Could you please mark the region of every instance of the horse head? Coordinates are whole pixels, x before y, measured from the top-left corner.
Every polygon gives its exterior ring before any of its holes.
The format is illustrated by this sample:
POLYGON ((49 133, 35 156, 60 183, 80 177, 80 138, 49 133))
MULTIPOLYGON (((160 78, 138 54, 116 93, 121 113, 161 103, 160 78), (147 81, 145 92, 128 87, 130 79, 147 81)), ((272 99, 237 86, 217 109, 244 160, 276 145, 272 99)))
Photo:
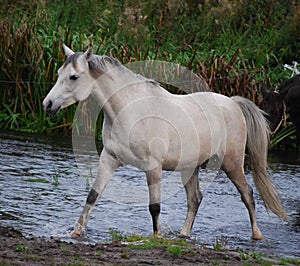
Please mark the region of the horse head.
POLYGON ((271 132, 272 131, 274 131, 280 122, 282 118, 283 112, 283 101, 278 92, 276 91, 269 91, 266 86, 266 85, 263 84, 260 89, 262 94, 263 98, 259 105, 259 107, 267 113, 267 117, 266 117, 270 123, 271 132))
POLYGON ((89 47, 86 52, 74 52, 69 48, 63 44, 63 49, 65 54, 67 58, 63 66, 59 68, 58 73, 58 79, 56 83, 46 97, 43 102, 44 110, 49 114, 54 115, 58 113, 61 108, 64 108, 76 102, 84 100, 89 96, 92 90, 92 86, 94 78, 89 71, 89 61, 93 55, 92 46, 89 47))

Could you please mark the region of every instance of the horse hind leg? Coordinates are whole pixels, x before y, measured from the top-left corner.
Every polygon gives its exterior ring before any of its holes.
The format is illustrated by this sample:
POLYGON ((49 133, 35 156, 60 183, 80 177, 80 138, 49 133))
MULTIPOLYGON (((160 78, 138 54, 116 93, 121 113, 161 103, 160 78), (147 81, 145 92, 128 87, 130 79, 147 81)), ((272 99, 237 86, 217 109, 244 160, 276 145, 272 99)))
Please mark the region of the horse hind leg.
POLYGON ((153 169, 146 172, 147 180, 149 192, 149 211, 151 215, 153 224, 153 235, 156 236, 160 236, 161 234, 159 221, 160 209, 161 193, 162 171, 162 167, 160 166, 154 169, 153 169))
POLYGON ((199 181, 198 176, 199 168, 197 167, 192 173, 189 171, 185 171, 181 173, 182 182, 183 182, 186 191, 187 201, 187 206, 188 206, 186 219, 182 230, 181 231, 181 235, 184 236, 190 236, 190 235, 195 218, 200 204, 202 199, 202 195, 199 186, 199 181))
POLYGON ((248 183, 244 174, 243 166, 243 162, 237 163, 235 163, 231 160, 224 160, 223 163, 222 167, 224 171, 225 171, 227 175, 236 187, 239 192, 241 196, 241 198, 247 209, 250 217, 250 219, 252 230, 252 239, 258 240, 262 240, 263 236, 260 230, 257 225, 255 207, 255 202, 253 196, 253 189, 248 183))

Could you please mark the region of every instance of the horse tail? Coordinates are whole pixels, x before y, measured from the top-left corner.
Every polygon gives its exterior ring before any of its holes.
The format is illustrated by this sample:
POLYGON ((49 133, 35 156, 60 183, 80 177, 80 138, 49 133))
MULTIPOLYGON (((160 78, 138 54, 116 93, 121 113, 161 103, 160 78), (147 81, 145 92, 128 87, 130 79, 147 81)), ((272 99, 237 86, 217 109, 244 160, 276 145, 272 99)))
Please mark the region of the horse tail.
POLYGON ((276 190, 274 186, 269 178, 267 171, 267 157, 269 141, 269 126, 268 122, 264 116, 264 112, 260 109, 251 101, 247 99, 237 96, 231 98, 238 104, 242 111, 244 115, 246 121, 247 133, 247 146, 248 152, 250 156, 251 162, 251 166, 253 173, 253 177, 255 185, 267 209, 271 210, 275 214, 279 217, 288 222, 288 217, 285 210, 282 205, 276 190))

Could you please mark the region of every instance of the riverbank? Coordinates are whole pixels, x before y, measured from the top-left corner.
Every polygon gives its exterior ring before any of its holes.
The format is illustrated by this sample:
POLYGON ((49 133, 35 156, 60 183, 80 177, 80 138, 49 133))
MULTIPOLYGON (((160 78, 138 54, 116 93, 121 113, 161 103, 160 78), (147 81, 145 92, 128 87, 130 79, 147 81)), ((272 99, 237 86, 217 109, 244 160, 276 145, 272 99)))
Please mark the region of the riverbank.
POLYGON ((265 257, 260 254, 251 254, 241 251, 236 251, 211 249, 190 244, 188 246, 183 242, 177 242, 177 244, 164 246, 153 247, 141 246, 140 242, 133 243, 129 244, 120 240, 113 241, 109 243, 99 243, 91 245, 80 243, 68 243, 55 239, 35 238, 37 237, 28 238, 24 237, 20 232, 14 229, 0 227, 0 265, 67 265, 174 265, 272 265, 300 265, 300 261, 293 259, 278 259, 265 257))

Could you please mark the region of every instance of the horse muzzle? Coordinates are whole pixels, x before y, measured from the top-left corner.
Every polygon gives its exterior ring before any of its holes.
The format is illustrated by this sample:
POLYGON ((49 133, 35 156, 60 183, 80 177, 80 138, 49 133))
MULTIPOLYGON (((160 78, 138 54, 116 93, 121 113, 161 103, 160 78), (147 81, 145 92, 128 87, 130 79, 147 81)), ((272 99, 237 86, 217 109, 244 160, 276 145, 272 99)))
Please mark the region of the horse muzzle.
POLYGON ((43 103, 44 111, 48 114, 53 116, 57 115, 61 108, 61 106, 56 107, 54 106, 52 101, 51 100, 45 101, 45 99, 43 103))

